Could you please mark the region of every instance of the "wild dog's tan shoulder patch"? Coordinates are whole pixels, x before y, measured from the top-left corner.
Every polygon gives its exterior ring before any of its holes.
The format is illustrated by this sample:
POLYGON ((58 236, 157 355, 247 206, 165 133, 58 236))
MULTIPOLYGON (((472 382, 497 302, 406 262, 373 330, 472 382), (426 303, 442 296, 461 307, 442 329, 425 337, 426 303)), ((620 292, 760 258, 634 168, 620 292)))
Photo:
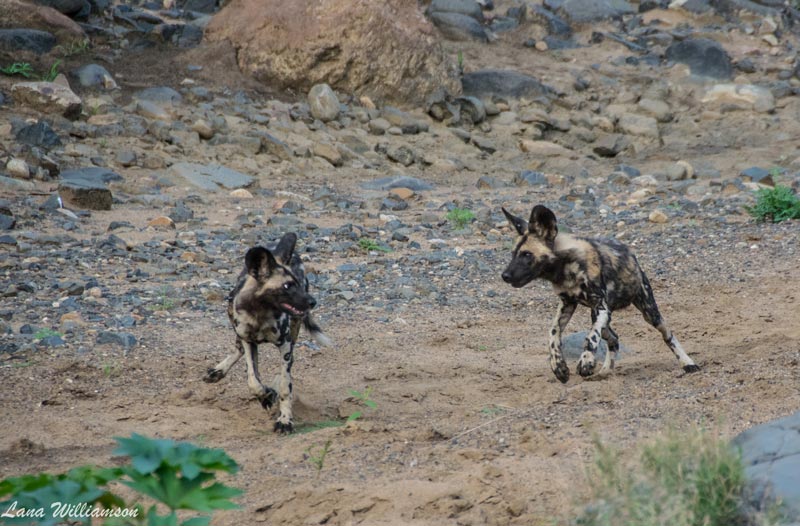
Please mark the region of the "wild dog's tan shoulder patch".
POLYGON ((599 256, 594 246, 584 239, 575 237, 571 235, 559 233, 555 240, 554 248, 556 253, 573 252, 584 262, 588 279, 594 279, 600 275, 601 271, 601 264, 599 256))

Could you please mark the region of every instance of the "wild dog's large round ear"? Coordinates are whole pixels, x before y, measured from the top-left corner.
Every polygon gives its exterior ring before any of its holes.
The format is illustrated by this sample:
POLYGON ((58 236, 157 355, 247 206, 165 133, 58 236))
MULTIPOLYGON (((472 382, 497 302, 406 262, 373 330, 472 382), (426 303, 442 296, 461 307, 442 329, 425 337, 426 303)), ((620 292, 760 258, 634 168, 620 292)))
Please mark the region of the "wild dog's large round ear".
POLYGON ((519 235, 523 235, 527 232, 528 228, 527 222, 525 220, 510 213, 502 206, 501 209, 508 221, 511 226, 516 230, 519 235))
POLYGON ((557 221, 555 215, 550 209, 542 205, 537 205, 533 208, 529 222, 529 232, 544 240, 545 242, 552 243, 558 233, 557 221))
POLYGON ((291 258, 295 248, 297 240, 297 234, 293 233, 286 233, 281 239, 276 247, 273 251, 273 255, 283 263, 287 264, 291 258))
POLYGON ((272 271, 278 264, 270 251, 263 247, 258 246, 248 250, 245 256, 245 266, 248 273, 255 279, 262 279, 271 275, 272 271))

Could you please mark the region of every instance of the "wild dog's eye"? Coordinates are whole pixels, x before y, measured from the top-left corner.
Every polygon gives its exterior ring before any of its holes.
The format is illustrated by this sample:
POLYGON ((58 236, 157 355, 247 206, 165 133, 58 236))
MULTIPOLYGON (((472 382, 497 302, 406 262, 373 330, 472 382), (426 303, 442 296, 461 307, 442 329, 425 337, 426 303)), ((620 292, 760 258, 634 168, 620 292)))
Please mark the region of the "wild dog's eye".
POLYGON ((528 259, 532 259, 533 258, 533 254, 531 252, 527 251, 524 251, 520 253, 520 257, 528 259))
POLYGON ((288 282, 290 283, 287 283, 283 284, 283 288, 286 290, 288 290, 294 287, 294 283, 288 282))

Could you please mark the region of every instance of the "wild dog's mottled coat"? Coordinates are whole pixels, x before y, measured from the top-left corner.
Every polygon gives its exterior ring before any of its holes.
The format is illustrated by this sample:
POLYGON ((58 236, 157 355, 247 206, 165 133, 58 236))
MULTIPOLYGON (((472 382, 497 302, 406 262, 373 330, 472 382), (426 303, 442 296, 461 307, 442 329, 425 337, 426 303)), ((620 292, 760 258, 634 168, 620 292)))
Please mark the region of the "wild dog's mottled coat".
POLYGON ((564 383, 569 379, 569 371, 561 353, 561 335, 579 303, 590 308, 593 326, 587 337, 585 347, 578 364, 577 372, 584 377, 594 374, 595 356, 601 337, 607 341, 609 348, 600 374, 606 373, 613 368, 619 345, 618 338, 610 325, 612 311, 633 305, 642 312, 645 320, 660 331, 664 340, 679 360, 685 371, 692 372, 699 370, 666 325, 658 309, 648 280, 635 257, 624 244, 612 239, 582 238, 559 233, 555 216, 552 211, 541 205, 536 205, 528 222, 502 209, 509 222, 519 235, 513 253, 511 261, 502 275, 503 280, 515 287, 521 287, 535 279, 544 279, 551 282, 561 301, 550 332, 550 365, 556 377, 564 383))
POLYGON ((309 286, 301 259, 294 252, 297 236, 292 233, 283 236, 277 246, 271 250, 263 247, 250 248, 245 257, 245 267, 229 297, 227 313, 236 334, 236 351, 227 357, 215 367, 208 370, 204 378, 206 382, 217 382, 226 376, 232 366, 244 355, 247 365, 249 390, 258 398, 265 409, 269 409, 278 399, 279 405, 279 415, 275 424, 275 432, 292 432, 292 391, 291 370, 294 362, 293 351, 302 323, 320 344, 327 346, 330 342, 308 312, 316 305, 316 301, 308 292, 309 286), (258 345, 262 343, 271 343, 277 346, 281 352, 282 362, 281 374, 277 391, 263 385, 258 370, 258 345))

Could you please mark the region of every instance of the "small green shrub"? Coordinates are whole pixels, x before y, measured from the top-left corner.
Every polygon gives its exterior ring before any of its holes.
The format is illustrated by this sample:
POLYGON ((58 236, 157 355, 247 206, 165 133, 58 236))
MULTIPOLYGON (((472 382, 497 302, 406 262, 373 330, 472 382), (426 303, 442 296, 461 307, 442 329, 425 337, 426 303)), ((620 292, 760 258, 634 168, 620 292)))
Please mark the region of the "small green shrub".
POLYGON ((47 82, 53 82, 59 73, 59 67, 62 61, 58 58, 51 66, 47 72, 40 76, 40 80, 47 82))
POLYGON ((369 252, 373 251, 386 253, 391 252, 390 248, 386 247, 371 239, 367 238, 361 238, 358 243, 359 247, 363 250, 369 252))
POLYGON ((236 473, 239 466, 222 450, 197 447, 190 443, 161 439, 150 439, 134 433, 130 438, 116 438, 119 446, 113 453, 130 457, 130 463, 117 468, 99 468, 92 466, 82 466, 60 475, 40 474, 11 477, 0 481, 0 509, 7 510, 13 506, 17 514, 40 510, 39 514, 4 518, 6 524, 16 524, 53 526, 57 524, 92 524, 92 514, 105 519, 102 523, 107 526, 179 526, 176 510, 192 510, 203 514, 180 521, 180 526, 207 526, 211 519, 210 512, 219 509, 232 509, 237 507, 230 499, 241 494, 240 490, 215 482, 216 472, 236 473), (126 505, 122 498, 109 490, 106 486, 115 481, 130 487, 141 495, 150 497, 158 503, 152 505, 145 511, 141 504, 126 505), (56 503, 74 507, 71 513, 68 508, 63 517, 52 507, 56 503), (159 503, 170 511, 164 516, 159 513, 159 503))
POLYGON ((75 40, 70 42, 65 45, 59 45, 55 47, 65 59, 66 58, 81 54, 87 51, 89 47, 90 43, 88 39, 84 39, 80 40, 75 40))
POLYGON ((789 219, 800 219, 800 199, 796 196, 791 188, 778 184, 773 188, 763 188, 757 191, 757 202, 755 206, 748 208, 748 212, 755 218, 760 221, 769 221, 776 223, 789 219))
MULTIPOLYGON (((371 399, 372 387, 367 387, 363 392, 355 390, 350 390, 350 395, 358 400, 365 405, 368 409, 373 409, 377 408, 377 403, 371 399)), ((358 419, 363 415, 362 411, 356 411, 350 414, 347 419, 347 423, 358 419)))
POLYGON ((41 328, 34 333, 33 338, 36 340, 40 340, 55 336, 63 336, 58 332, 49 328, 41 328))
POLYGON ((456 207, 449 211, 445 218, 457 229, 464 229, 475 217, 474 213, 470 210, 456 207))
POLYGON ((709 433, 699 430, 687 433, 672 432, 644 447, 634 454, 613 449, 595 441, 597 453, 594 465, 590 470, 589 477, 594 499, 577 520, 577 524, 585 526, 658 526, 734 526, 746 523, 741 511, 745 486, 744 469, 740 454, 731 448, 727 442, 713 437, 709 433))
POLYGON ((305 457, 306 461, 313 465, 316 470, 316 476, 318 479, 324 466, 326 456, 329 452, 332 441, 328 439, 323 446, 311 446, 305 450, 305 457))

